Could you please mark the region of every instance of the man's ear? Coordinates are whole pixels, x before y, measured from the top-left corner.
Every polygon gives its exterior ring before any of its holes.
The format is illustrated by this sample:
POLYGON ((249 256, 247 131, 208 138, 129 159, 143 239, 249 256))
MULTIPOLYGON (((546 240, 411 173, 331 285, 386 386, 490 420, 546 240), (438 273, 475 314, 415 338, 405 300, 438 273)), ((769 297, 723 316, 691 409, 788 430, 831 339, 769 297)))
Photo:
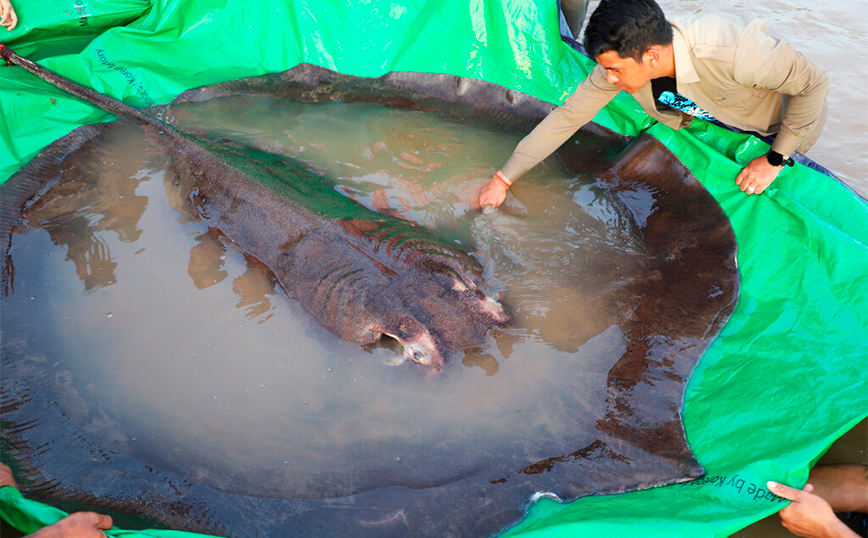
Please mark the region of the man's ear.
POLYGON ((658 48, 654 46, 647 48, 644 54, 644 62, 652 68, 652 69, 656 67, 659 62, 660 58, 660 52, 658 48))

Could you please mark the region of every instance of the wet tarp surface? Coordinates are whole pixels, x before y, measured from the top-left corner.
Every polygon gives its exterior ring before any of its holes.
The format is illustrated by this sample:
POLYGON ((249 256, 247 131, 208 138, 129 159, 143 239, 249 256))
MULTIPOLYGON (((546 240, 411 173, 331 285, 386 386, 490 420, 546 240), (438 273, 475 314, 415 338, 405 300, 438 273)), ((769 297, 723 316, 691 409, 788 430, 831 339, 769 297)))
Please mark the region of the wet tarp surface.
MULTIPOLYGON (((732 179, 743 164, 768 150, 763 141, 701 122, 677 133, 646 118, 629 96, 621 95, 595 121, 628 136, 645 131, 663 141, 698 178, 728 214, 738 241, 742 287, 737 310, 695 370, 686 394, 684 423, 688 439, 707 476, 691 483, 613 496, 590 497, 565 506, 544 500, 532 508, 527 520, 505 534, 511 536, 555 536, 567 533, 614 536, 725 536, 783 506, 765 490, 766 479, 803 485, 811 464, 837 437, 865 416, 868 400, 865 344, 868 333, 868 205, 834 179, 802 165, 786 169, 765 195, 747 197, 736 188, 732 179)), ((393 70, 444 73, 483 79, 559 104, 591 68, 592 62, 562 42, 558 33, 556 7, 548 2, 393 3, 381 4, 326 2, 199 3, 81 2, 30 1, 19 7, 20 28, 3 36, 8 46, 77 81, 141 107, 167 102, 185 89, 234 78, 283 71, 305 61, 352 75, 377 76, 393 70)), ((0 68, 0 104, 3 120, 0 136, 0 177, 8 177, 46 145, 80 125, 112 119, 88 105, 64 95, 17 68, 0 68)), ((28 532, 63 515, 23 499, 7 488, 3 490, 3 516, 28 532)), ((117 535, 172 536, 173 531, 110 531, 117 535)))

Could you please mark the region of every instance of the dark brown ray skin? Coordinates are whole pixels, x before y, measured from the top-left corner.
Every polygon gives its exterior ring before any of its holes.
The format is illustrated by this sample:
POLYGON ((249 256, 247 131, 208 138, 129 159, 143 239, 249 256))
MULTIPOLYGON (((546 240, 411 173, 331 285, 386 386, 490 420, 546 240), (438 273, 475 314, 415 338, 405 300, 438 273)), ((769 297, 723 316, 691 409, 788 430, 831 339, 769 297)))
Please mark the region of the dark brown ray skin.
MULTIPOLYGON (((582 144, 567 143, 559 152, 568 165, 578 170, 592 169, 620 203, 624 215, 630 216, 650 255, 646 278, 631 284, 630 294, 638 298, 623 328, 628 346, 606 379, 607 412, 597 419, 594 443, 553 451, 530 462, 519 455, 511 469, 485 467, 486 459, 502 461, 502 454, 480 454, 480 469, 433 488, 391 485, 327 499, 256 498, 213 490, 186 478, 144 465, 123 454, 102 452, 86 439, 71 457, 86 461, 89 454, 101 454, 99 469, 114 468, 134 487, 104 493, 98 469, 75 485, 66 485, 53 476, 44 476, 43 494, 101 508, 116 515, 134 514, 138 524, 156 523, 179 529, 230 536, 348 536, 478 537, 495 535, 520 520, 534 491, 550 491, 565 501, 588 495, 617 493, 689 480, 704 472, 687 445, 681 421, 685 385, 692 371, 735 307, 740 282, 735 263, 736 242, 729 223, 719 206, 682 164, 655 139, 645 136, 623 142, 621 155, 602 155, 594 150, 595 139, 604 140, 599 148, 610 148, 617 136, 593 126, 581 131, 582 144), (640 186, 654 190, 653 207, 643 206, 631 194, 640 186)), ((304 64, 282 74, 238 80, 186 92, 177 102, 208 99, 237 93, 275 95, 304 102, 371 102, 399 108, 427 109, 453 118, 527 131, 551 109, 551 105, 488 83, 444 75, 395 73, 371 80, 351 77, 304 64)), ((39 446, 40 437, 76 436, 73 424, 61 422, 52 432, 31 432, 28 445, 39 446)), ((4 405, 26 406, 27 387, 4 387, 4 405)), ((366 226, 347 218, 343 223, 356 234, 366 235, 366 226)), ((28 425, 12 422, 9 438, 28 425)), ((448 461, 433 461, 432 466, 448 465, 448 461)), ((583 373, 565 371, 565 378, 583 373)), ((27 445, 14 450, 26 455, 27 445)))

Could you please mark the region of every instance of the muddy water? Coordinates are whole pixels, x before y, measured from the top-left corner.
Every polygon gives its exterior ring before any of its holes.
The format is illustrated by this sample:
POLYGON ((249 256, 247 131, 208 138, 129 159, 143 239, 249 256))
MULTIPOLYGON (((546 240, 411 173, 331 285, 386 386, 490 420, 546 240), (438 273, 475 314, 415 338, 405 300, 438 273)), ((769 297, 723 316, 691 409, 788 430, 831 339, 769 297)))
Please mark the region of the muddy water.
MULTIPOLYGON (((503 291, 516 324, 491 335, 488 347, 453 357, 449 368, 434 380, 412 367, 389 366, 400 352, 387 345, 365 348, 336 339, 281 293, 265 270, 187 210, 164 148, 139 129, 112 124, 98 142, 66 160, 63 182, 25 213, 27 225, 13 237, 14 290, 3 302, 4 347, 17 359, 4 362, 4 382, 32 383, 33 398, 63 410, 69 427, 102 447, 217 489, 243 495, 333 497, 391 483, 427 487, 476 470, 481 453, 487 467, 506 470, 535 462, 539 454, 565 454, 596 440, 595 421, 606 412, 606 376, 626 346, 619 325, 634 306, 617 292, 642 272, 644 255, 632 226, 592 178, 566 177, 556 162, 537 171, 520 203, 497 215, 479 217, 467 206, 468 192, 479 186, 466 178, 485 176, 491 161, 507 156, 518 136, 480 130, 425 115, 357 105, 305 105, 261 99, 206 103, 175 114, 189 128, 223 126, 215 135, 298 157, 336 181, 336 188, 374 209, 417 221, 451 234, 460 243, 485 245, 479 253, 492 285, 503 291), (336 472, 335 461, 354 464, 336 472), (566 381, 565 371, 583 373, 566 381)), ((66 441, 53 438, 28 457, 49 476, 66 441)))

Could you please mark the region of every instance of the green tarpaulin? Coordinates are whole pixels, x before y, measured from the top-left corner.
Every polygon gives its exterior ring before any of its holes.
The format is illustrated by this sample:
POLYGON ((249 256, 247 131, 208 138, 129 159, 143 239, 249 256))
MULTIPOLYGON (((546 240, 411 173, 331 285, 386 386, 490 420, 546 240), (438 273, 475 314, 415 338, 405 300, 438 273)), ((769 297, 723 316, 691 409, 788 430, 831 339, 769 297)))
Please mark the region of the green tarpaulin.
MULTIPOLYGON (((699 121, 680 133, 651 121, 628 95, 622 94, 595 119, 600 124, 630 136, 646 130, 661 140, 691 169, 729 215, 738 240, 742 288, 737 310, 697 368, 687 388, 684 420, 689 442, 708 476, 690 483, 613 496, 590 497, 565 505, 545 500, 534 505, 525 521, 505 534, 510 537, 601 536, 726 536, 784 506, 764 489, 767 479, 802 486, 813 463, 839 436, 868 414, 868 204, 833 178, 800 164, 786 169, 765 195, 745 196, 733 183, 739 168, 769 148, 762 140, 699 121)), ((557 4, 550 0, 391 1, 265 0, 253 2, 154 0, 28 0, 17 3, 20 27, 0 37, 12 49, 76 81, 140 107, 167 102, 184 90, 229 79, 283 71, 305 61, 352 75, 377 76, 393 70, 444 73, 487 80, 559 104, 584 77, 593 63, 559 38, 557 4)), ((111 120, 106 114, 51 87, 19 68, 0 67, 0 179, 6 180, 43 147, 80 125, 111 120)), ((57 510, 24 499, 9 487, 0 491, 3 518, 27 533, 64 515, 57 510)), ((194 536, 176 531, 114 531, 111 536, 194 536)))

